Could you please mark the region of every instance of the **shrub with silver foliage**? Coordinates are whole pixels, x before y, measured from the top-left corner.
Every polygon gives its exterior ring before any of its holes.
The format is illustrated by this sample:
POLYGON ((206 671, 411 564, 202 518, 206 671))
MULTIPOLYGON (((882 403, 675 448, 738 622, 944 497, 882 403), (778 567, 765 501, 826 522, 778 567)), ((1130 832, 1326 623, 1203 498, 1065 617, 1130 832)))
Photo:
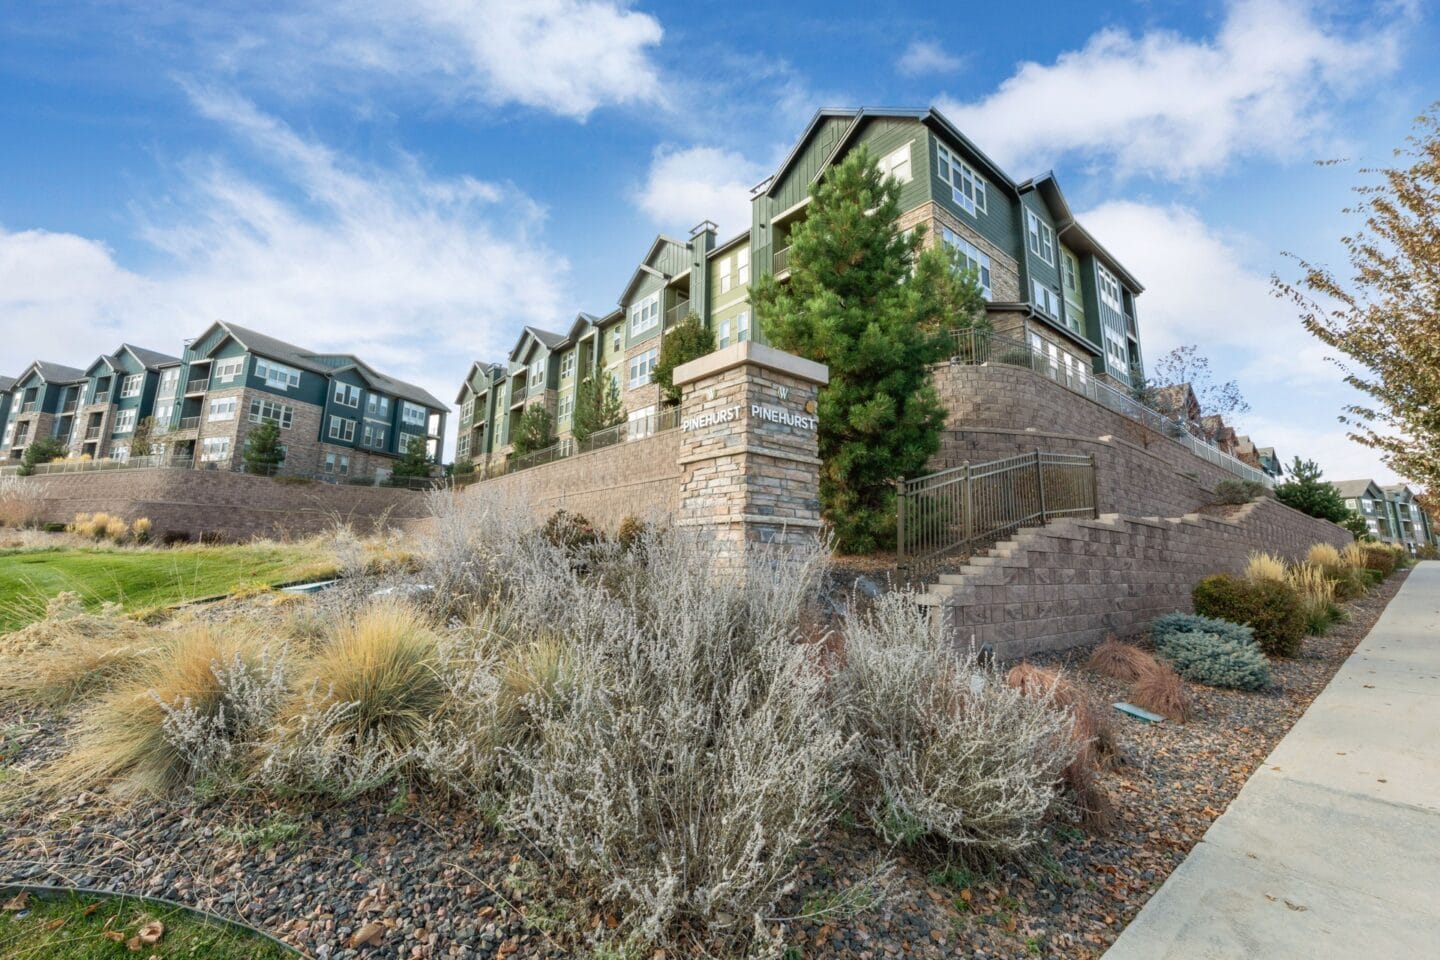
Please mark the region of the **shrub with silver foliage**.
POLYGON ((851 618, 845 625, 843 666, 836 675, 837 699, 857 747, 858 797, 873 827, 891 843, 918 845, 983 860, 1024 854, 1041 838, 1043 821, 1061 802, 1061 774, 1076 754, 1069 713, 1044 698, 1029 697, 1006 685, 998 671, 980 664, 972 649, 959 649, 938 630, 910 592, 896 592, 881 597, 866 615, 851 618))
POLYGON ((286 650, 282 647, 276 654, 262 653, 256 662, 247 662, 238 652, 229 663, 212 662, 211 669, 216 679, 219 697, 212 709, 203 709, 187 697, 176 703, 167 703, 152 690, 150 695, 163 711, 161 733, 188 766, 190 779, 198 779, 224 772, 238 752, 254 749, 267 735, 282 704, 290 695, 286 650))

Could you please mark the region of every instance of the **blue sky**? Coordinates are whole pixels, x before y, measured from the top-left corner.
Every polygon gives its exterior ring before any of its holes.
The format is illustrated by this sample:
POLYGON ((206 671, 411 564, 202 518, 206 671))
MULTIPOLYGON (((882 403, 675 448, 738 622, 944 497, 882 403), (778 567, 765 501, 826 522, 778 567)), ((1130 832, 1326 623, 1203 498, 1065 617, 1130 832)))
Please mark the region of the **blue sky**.
POLYGON ((682 232, 708 216, 727 234, 742 228, 747 189, 771 170, 818 106, 939 106, 1018 179, 1054 168, 1082 219, 1148 286, 1138 305, 1148 355, 1196 342, 1224 376, 1237 378, 1254 408, 1240 425, 1282 453, 1316 456, 1334 477, 1386 473, 1371 453, 1345 440, 1334 418, 1348 395, 1321 349, 1267 290, 1270 273, 1294 274, 1282 250, 1336 263, 1359 166, 1386 162, 1419 112, 1440 95, 1440 26, 1428 4, 1260 0, 972 5, 963 9, 926 4, 630 4, 601 0, 230 3, 0 2, 0 371, 15 373, 36 356, 82 366, 123 339, 167 351, 217 318, 233 319, 317 348, 348 348, 449 398, 470 360, 502 357, 526 322, 563 331, 578 310, 608 310, 656 231, 682 232))

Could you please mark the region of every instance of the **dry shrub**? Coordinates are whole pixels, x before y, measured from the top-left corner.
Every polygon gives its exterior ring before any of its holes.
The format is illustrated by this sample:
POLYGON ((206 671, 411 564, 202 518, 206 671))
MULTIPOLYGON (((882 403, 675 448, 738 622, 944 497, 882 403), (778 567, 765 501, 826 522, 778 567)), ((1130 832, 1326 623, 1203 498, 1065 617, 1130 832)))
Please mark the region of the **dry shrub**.
POLYGON ((1346 566, 1356 569, 1362 569, 1366 567, 1366 547, 1361 543, 1353 541, 1339 551, 1340 561, 1346 566))
POLYGON ((1087 828, 1095 832, 1107 832, 1113 824, 1113 805, 1108 795, 1096 781, 1096 770, 1117 762, 1118 750, 1114 729, 1107 715, 1100 712, 1086 693, 1058 671, 1022 662, 1006 673, 1006 683, 1029 698, 1038 700, 1069 714, 1074 757, 1063 770, 1065 785, 1087 828))
POLYGON ((1145 709, 1182 723, 1187 722, 1193 715, 1194 708, 1193 699, 1188 688, 1174 669, 1157 661, 1154 665, 1144 670, 1131 689, 1129 701, 1145 709))
POLYGON ((146 517, 140 517, 135 520, 132 525, 132 533, 137 542, 148 542, 152 528, 152 521, 146 517))
POLYGON ((111 517, 107 522, 104 529, 104 537, 116 543, 120 543, 129 537, 130 530, 129 524, 120 517, 111 517))
POLYGON ((1156 663, 1155 657, 1131 644, 1122 643, 1112 635, 1094 649, 1086 664, 1086 669, 1108 678, 1127 683, 1136 681, 1144 670, 1156 663))
POLYGON ((45 618, 0 638, 0 699, 47 706, 61 706, 89 695, 128 675, 138 661, 161 641, 154 630, 120 615, 118 608, 108 605, 95 615, 85 610, 74 593, 63 593, 50 600, 45 618))
POLYGON ((1338 581, 1330 577, 1324 568, 1305 563, 1297 565, 1290 570, 1287 581, 1299 596, 1306 620, 1308 633, 1321 636, 1328 628, 1335 618, 1338 581))
POLYGON ((1245 578, 1254 581, 1271 581, 1282 582, 1286 580, 1287 568, 1285 562, 1281 558, 1265 552, 1251 552, 1244 573, 1245 578))
POLYGON ((28 484, 26 479, 13 476, 0 477, 0 526, 22 527, 34 522, 38 516, 41 497, 36 486, 28 484))
POLYGON ((1336 568, 1345 565, 1342 561, 1340 551, 1329 543, 1316 543, 1310 547, 1307 556, 1307 563, 1324 568, 1336 568))

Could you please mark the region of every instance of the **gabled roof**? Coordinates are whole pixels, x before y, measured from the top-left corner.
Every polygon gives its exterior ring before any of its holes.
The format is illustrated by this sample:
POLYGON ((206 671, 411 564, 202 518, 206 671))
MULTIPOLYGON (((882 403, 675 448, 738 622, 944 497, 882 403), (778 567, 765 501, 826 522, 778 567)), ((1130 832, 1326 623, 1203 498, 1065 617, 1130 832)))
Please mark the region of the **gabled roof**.
POLYGON ((1144 286, 1076 220, 1072 210, 1060 187, 1053 171, 1049 171, 1018 185, 1019 191, 1023 193, 1030 189, 1038 191, 1047 206, 1057 217, 1056 232, 1070 247, 1093 255, 1104 262, 1109 270, 1137 294, 1144 292, 1144 286))
POLYGON ((393 395, 433 409, 446 410, 447 405, 419 386, 394 378, 380 372, 352 355, 323 355, 327 356, 341 356, 350 362, 334 370, 355 370, 370 389, 375 391, 393 395))
POLYGON ((622 291, 616 303, 623 304, 627 302, 636 286, 644 276, 652 276, 668 282, 673 277, 657 269, 652 262, 663 247, 667 244, 689 249, 689 245, 683 241, 661 234, 654 240, 631 278, 622 291))
POLYGON ((36 360, 26 367, 16 379, 15 383, 21 382, 28 378, 31 373, 36 373, 47 383, 63 385, 77 383, 88 379, 85 371, 52 362, 36 360))
POLYGON ((542 347, 548 352, 552 352, 566 342, 566 336, 526 325, 523 329, 507 358, 512 362, 521 362, 522 355, 528 352, 523 349, 528 339, 533 341, 542 347))
POLYGON ((566 337, 566 345, 573 344, 590 331, 594 329, 599 322, 600 318, 585 312, 579 312, 566 337))
POLYGON ((1386 494, 1393 497, 1400 496, 1405 499, 1414 499, 1414 494, 1406 484, 1393 484, 1391 485, 1381 485, 1381 490, 1386 494))
POLYGON ((1353 499, 1361 497, 1372 490, 1383 495, 1383 489, 1371 479, 1366 478, 1332 482, 1331 486, 1335 488, 1342 498, 1353 499))
POLYGON ((483 374, 487 383, 493 383, 504 377, 504 366, 493 362, 474 361, 468 369, 454 403, 459 404, 464 402, 466 389, 473 389, 473 383, 477 374, 483 374))
POLYGON ((129 344, 122 344, 120 350, 128 352, 133 356, 148 370, 155 370, 161 367, 177 364, 181 362, 180 358, 148 349, 129 344))
POLYGON ((9 392, 15 385, 17 381, 16 378, 0 376, 0 393, 9 392))

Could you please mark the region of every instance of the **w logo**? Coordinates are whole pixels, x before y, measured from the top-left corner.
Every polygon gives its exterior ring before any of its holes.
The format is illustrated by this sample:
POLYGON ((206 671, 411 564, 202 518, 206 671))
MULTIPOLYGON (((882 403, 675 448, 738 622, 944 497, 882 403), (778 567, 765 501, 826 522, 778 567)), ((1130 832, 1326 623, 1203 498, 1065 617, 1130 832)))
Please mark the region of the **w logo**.
POLYGON ((787 400, 789 395, 789 388, 785 386, 778 386, 777 389, 778 395, 781 400, 787 400))

